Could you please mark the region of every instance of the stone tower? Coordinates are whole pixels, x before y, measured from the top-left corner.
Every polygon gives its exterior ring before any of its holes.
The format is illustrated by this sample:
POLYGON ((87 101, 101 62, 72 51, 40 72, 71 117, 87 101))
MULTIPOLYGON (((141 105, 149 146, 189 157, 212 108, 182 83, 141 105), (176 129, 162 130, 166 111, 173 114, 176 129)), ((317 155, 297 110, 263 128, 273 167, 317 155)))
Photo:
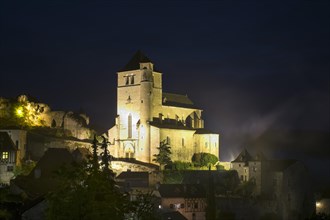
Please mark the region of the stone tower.
POLYGON ((123 69, 118 72, 117 103, 117 118, 116 123, 118 135, 114 135, 120 138, 116 140, 118 147, 115 153, 118 157, 133 158, 148 162, 152 161, 150 147, 150 128, 149 121, 152 120, 153 112, 153 107, 158 104, 161 105, 161 73, 155 71, 152 61, 144 55, 141 51, 137 51, 137 52, 123 69))

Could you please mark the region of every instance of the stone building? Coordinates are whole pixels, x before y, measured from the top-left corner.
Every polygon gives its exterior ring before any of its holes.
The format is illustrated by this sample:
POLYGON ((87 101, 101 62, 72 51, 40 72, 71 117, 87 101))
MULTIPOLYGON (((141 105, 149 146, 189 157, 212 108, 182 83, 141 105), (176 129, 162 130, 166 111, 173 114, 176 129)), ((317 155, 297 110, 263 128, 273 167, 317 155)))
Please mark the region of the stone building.
POLYGON ((13 129, 9 130, 0 130, 0 184, 9 184, 10 180, 14 175, 14 170, 16 166, 20 165, 21 161, 25 156, 26 150, 26 131, 17 129, 13 129))
POLYGON ((186 219, 195 220, 205 220, 206 208, 206 193, 202 185, 198 184, 161 184, 158 190, 160 198, 160 208, 164 211, 177 211, 181 213, 186 219))
POLYGON ((114 126, 110 129, 108 133, 110 141, 114 141, 114 147, 111 148, 111 153, 114 157, 123 158, 134 158, 144 162, 153 163, 153 155, 158 153, 157 148, 161 141, 165 141, 171 146, 172 156, 172 160, 190 161, 193 154, 199 152, 206 152, 219 156, 219 134, 209 131, 204 128, 204 121, 202 118, 202 110, 194 105, 187 95, 183 95, 163 92, 162 81, 162 73, 156 69, 152 61, 139 51, 138 51, 123 69, 118 72, 117 99, 117 115, 114 126))
POLYGON ((259 196, 270 199, 271 201, 275 201, 275 206, 276 214, 285 220, 303 219, 310 216, 315 210, 315 202, 314 200, 308 171, 306 167, 302 162, 295 160, 272 160, 268 159, 261 153, 252 156, 245 148, 232 163, 232 169, 237 170, 241 182, 253 181, 255 184, 254 196, 259 196))
POLYGON ((17 148, 14 143, 6 132, 0 132, 0 184, 8 184, 10 180, 13 176, 13 171, 16 165, 17 158, 17 148))
POLYGON ((259 195, 260 194, 265 190, 264 188, 264 184, 261 182, 265 182, 267 177, 266 173, 265 173, 267 169, 266 170, 267 163, 265 163, 266 159, 266 157, 261 153, 257 153, 257 155, 253 156, 251 156, 249 152, 245 149, 237 156, 237 158, 231 162, 232 166, 232 169, 237 171, 238 173, 239 178, 241 182, 253 181, 256 185, 255 194, 259 195))

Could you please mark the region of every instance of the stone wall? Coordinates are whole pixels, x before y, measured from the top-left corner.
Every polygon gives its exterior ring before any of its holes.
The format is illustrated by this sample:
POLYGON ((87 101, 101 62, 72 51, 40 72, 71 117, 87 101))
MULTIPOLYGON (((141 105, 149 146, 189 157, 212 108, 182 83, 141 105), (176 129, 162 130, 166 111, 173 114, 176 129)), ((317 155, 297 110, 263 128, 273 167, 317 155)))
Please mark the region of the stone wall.
POLYGON ((263 216, 273 213, 273 214, 278 212, 278 205, 276 201, 268 200, 259 200, 247 198, 231 197, 216 197, 216 204, 217 216, 225 213, 227 214, 229 213, 234 215, 235 219, 244 220, 254 220, 259 219, 263 216))
POLYGON ((27 142, 27 154, 30 159, 34 160, 38 160, 44 155, 45 151, 49 148, 66 148, 70 150, 73 150, 77 148, 77 147, 91 149, 92 143, 88 141, 83 141, 68 139, 61 138, 57 138, 45 136, 38 134, 28 133, 27 142))
POLYGON ((15 125, 17 126, 46 127, 59 128, 70 131, 71 136, 80 139, 89 139, 93 131, 88 127, 89 123, 89 117, 84 114, 79 114, 71 111, 67 112, 63 111, 52 111, 48 104, 30 101, 26 95, 21 95, 14 101, 0 97, 0 118, 10 118, 19 117, 20 119, 18 123, 24 123, 15 125), (16 108, 20 107, 22 112, 20 116, 17 116, 14 107, 16 108))
POLYGON ((112 161, 111 163, 111 167, 113 171, 117 174, 119 174, 124 171, 128 171, 129 170, 133 172, 150 172, 155 170, 155 168, 151 168, 150 166, 145 166, 141 164, 137 164, 132 162, 118 161, 112 161))

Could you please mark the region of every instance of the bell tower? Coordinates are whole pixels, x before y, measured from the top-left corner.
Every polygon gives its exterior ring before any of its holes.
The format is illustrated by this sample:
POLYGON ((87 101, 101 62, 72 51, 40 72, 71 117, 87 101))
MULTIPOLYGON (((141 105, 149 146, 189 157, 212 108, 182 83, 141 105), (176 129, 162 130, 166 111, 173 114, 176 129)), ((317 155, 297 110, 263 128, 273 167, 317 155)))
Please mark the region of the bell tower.
MULTIPOLYGON (((161 106, 161 73, 154 71, 154 63, 140 51, 137 51, 125 67, 118 72, 117 91, 117 113, 116 124, 117 132, 116 132, 114 156, 124 158, 135 158, 135 159, 147 162, 152 162, 152 158, 150 146, 150 127, 149 123, 153 117, 153 108, 159 103, 161 106)), ((109 134, 110 136, 115 134, 109 134)))

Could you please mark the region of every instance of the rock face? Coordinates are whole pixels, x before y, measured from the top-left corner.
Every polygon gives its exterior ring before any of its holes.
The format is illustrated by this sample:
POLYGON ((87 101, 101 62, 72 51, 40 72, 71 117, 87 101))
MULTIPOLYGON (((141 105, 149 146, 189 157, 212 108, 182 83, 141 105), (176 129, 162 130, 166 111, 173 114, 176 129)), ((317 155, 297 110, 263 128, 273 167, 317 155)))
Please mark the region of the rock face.
POLYGON ((141 172, 146 172, 155 171, 156 169, 156 167, 152 168, 149 166, 132 162, 118 161, 112 161, 111 164, 111 169, 116 173, 120 173, 124 171, 141 172))
POLYGON ((9 126, 16 126, 47 127, 52 128, 63 129, 68 135, 78 139, 88 139, 91 137, 92 131, 88 126, 89 124, 89 117, 84 114, 81 114, 70 111, 69 112, 61 111, 52 111, 50 107, 47 104, 29 100, 29 98, 25 95, 21 95, 15 100, 6 99, 0 97, 0 119, 2 122, 0 125, 4 127, 9 126))

